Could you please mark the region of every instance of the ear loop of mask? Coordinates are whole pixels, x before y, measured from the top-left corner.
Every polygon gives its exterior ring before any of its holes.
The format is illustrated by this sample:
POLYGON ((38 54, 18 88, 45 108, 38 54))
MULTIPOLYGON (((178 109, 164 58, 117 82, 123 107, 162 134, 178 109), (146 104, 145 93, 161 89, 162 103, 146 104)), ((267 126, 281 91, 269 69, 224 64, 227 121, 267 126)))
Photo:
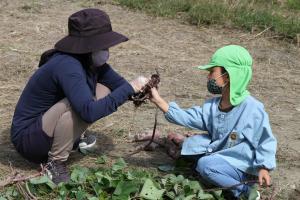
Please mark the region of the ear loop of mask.
MULTIPOLYGON (((226 74, 228 74, 228 72, 226 72, 222 74, 218 77, 214 79, 216 80, 221 77, 225 75, 226 74)), ((228 83, 229 82, 226 83, 222 86, 219 87, 224 88, 228 83)))
POLYGON ((217 78, 208 80, 207 84, 207 88, 210 93, 215 94, 221 94, 223 89, 224 89, 224 88, 228 83, 228 82, 223 85, 224 86, 219 86, 216 84, 216 80, 226 74, 228 73, 226 72, 222 74, 218 77, 217 78))

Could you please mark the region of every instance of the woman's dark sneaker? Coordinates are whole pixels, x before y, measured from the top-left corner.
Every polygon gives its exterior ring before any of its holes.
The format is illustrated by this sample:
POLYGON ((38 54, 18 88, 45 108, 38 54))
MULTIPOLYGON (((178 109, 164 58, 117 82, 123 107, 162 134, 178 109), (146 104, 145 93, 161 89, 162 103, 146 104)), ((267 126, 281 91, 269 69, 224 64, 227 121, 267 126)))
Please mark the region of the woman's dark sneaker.
POLYGON ((83 134, 81 137, 76 140, 73 146, 72 151, 72 152, 77 151, 82 152, 80 153, 86 154, 95 150, 96 144, 96 136, 90 134, 88 135, 83 134))
POLYGON ((66 162, 60 161, 50 160, 50 162, 49 160, 45 166, 46 173, 51 180, 56 184, 58 184, 62 182, 66 183, 67 182, 71 179, 70 178, 69 172, 66 165, 66 162))

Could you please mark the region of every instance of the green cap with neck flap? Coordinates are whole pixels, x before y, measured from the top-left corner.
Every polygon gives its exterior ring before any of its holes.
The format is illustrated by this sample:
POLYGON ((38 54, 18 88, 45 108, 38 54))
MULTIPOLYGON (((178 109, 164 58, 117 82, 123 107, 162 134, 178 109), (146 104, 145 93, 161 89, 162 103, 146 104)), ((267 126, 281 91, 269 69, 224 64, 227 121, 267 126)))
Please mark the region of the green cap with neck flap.
POLYGON ((229 75, 230 83, 230 103, 235 106, 241 103, 250 93, 247 89, 247 87, 252 77, 252 65, 253 63, 252 58, 248 51, 244 48, 240 46, 236 45, 229 45, 218 49, 213 55, 210 61, 207 65, 196 67, 199 69, 206 70, 213 67, 219 66, 225 68, 229 75))

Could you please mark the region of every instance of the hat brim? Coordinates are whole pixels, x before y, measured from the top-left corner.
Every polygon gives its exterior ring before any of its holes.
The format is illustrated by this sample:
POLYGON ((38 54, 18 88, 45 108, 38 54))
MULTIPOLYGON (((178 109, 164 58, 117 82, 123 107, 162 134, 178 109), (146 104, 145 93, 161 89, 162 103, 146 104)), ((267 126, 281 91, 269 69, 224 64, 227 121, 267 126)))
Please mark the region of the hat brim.
POLYGON ((204 65, 196 67, 198 69, 204 70, 208 70, 208 69, 213 67, 217 65, 210 64, 206 64, 208 65, 204 65))
POLYGON ((128 39, 127 37, 119 33, 112 31, 100 35, 96 35, 89 37, 66 36, 60 40, 55 44, 55 48, 56 50, 68 53, 79 54, 84 54, 110 48, 120 43, 127 41, 128 39))

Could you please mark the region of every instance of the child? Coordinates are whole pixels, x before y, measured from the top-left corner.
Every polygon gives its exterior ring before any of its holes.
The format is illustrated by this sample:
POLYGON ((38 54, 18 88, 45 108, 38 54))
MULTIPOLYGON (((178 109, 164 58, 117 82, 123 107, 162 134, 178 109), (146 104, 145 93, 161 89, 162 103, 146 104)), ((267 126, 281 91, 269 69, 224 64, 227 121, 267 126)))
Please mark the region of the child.
MULTIPOLYGON (((221 48, 216 51, 212 57, 208 65, 197 67, 209 71, 207 86, 208 91, 213 94, 221 94, 221 97, 215 97, 206 101, 202 107, 196 106, 185 110, 180 108, 175 102, 167 103, 159 94, 155 88, 152 89, 152 96, 151 101, 155 104, 165 113, 165 117, 169 122, 195 129, 203 130, 208 132, 208 134, 195 135, 187 138, 183 141, 181 155, 198 155, 200 158, 197 162, 196 170, 204 180, 219 187, 226 187, 234 185, 250 179, 254 176, 258 178, 260 185, 265 184, 270 186, 270 178, 269 171, 274 169, 276 165, 275 160, 276 147, 277 143, 275 138, 272 133, 269 122, 268 116, 264 109, 263 104, 251 96, 247 88, 252 75, 252 58, 246 49, 240 46, 234 45, 230 45, 221 48)), ((235 199, 241 196, 248 196, 250 191, 250 185, 243 184, 230 190, 235 199)))

